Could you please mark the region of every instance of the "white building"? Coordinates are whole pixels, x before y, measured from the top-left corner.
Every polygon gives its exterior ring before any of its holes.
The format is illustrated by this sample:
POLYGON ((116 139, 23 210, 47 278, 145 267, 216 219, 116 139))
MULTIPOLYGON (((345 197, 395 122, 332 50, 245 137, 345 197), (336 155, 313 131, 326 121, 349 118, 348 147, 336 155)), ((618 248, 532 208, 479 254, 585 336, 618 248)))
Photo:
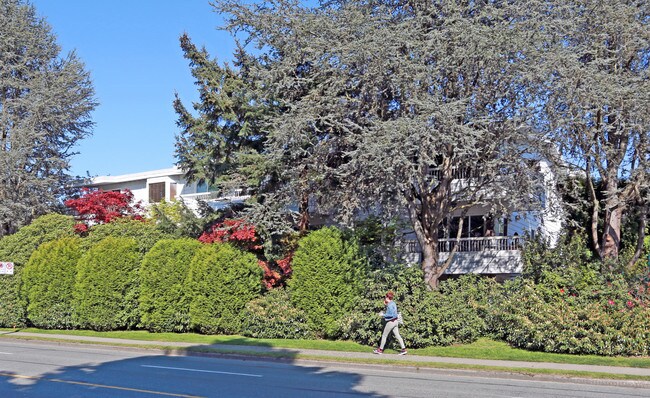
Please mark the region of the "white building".
POLYGON ((150 204, 165 201, 169 202, 181 199, 190 209, 197 211, 198 200, 203 200, 215 209, 222 208, 231 203, 244 202, 249 196, 241 189, 218 189, 194 182, 188 183, 182 171, 176 167, 114 176, 101 176, 90 178, 76 185, 107 191, 123 191, 127 189, 133 193, 135 202, 141 202, 145 207, 150 204))
MULTIPOLYGON (((475 206, 469 209, 463 218, 463 223, 460 240, 457 238, 460 221, 460 214, 452 214, 447 220, 445 227, 440 229, 438 245, 439 259, 440 263, 446 263, 455 247, 455 251, 451 264, 446 270, 443 277, 472 273, 494 276, 503 280, 522 273, 523 267, 520 250, 526 237, 541 237, 552 247, 556 245, 560 236, 564 216, 556 189, 556 181, 549 162, 541 160, 538 164, 543 186, 541 190, 540 205, 539 209, 522 211, 513 209, 507 217, 501 218, 490 217, 486 208, 475 206)), ((414 234, 406 235, 405 261, 415 264, 421 262, 421 249, 414 234)))

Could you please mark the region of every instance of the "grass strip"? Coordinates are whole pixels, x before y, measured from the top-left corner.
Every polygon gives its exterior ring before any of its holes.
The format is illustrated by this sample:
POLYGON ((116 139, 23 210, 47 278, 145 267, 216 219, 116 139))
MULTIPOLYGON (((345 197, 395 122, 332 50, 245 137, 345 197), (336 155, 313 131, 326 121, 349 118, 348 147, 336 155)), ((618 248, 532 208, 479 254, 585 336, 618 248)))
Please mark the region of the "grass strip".
MULTIPOLYGON (((153 341, 175 343, 188 343, 200 345, 227 345, 258 346, 279 349, 308 349, 347 352, 369 352, 371 348, 354 342, 346 341, 269 339, 257 339, 234 335, 204 335, 193 333, 152 333, 145 331, 121 331, 99 332, 84 330, 47 330, 31 328, 21 329, 0 329, 0 331, 18 331, 43 334, 62 334, 74 336, 101 337, 147 341, 153 341)), ((650 368, 650 357, 607 357, 591 355, 581 355, 561 354, 529 351, 511 347, 506 343, 485 338, 481 338, 474 343, 444 347, 429 347, 421 349, 409 349, 409 355, 433 356, 446 357, 533 362, 543 362, 567 364, 610 366, 627 367, 650 368)))

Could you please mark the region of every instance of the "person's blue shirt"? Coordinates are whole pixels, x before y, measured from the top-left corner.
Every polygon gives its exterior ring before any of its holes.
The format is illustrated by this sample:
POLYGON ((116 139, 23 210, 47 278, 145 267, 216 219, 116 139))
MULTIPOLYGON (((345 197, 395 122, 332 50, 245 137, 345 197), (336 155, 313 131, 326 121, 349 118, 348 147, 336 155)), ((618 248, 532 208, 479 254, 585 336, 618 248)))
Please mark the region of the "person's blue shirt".
POLYGON ((395 302, 393 301, 392 301, 387 304, 385 313, 384 314, 384 319, 387 321, 394 319, 398 317, 397 307, 395 302))

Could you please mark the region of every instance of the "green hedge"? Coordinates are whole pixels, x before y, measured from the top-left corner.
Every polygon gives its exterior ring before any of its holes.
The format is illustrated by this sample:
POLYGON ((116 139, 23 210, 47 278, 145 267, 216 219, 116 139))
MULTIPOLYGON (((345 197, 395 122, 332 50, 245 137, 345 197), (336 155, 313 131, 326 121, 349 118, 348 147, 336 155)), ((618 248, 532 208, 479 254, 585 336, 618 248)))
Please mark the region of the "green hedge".
MULTIPOLYGON (((404 319, 404 325, 400 326, 400 333, 408 347, 417 348, 430 346, 472 342, 485 334, 487 330, 485 319, 488 302, 499 288, 495 281, 470 275, 464 276, 456 280, 443 281, 439 291, 429 291, 423 281, 423 274, 420 268, 416 266, 393 265, 372 272, 364 284, 366 288, 362 297, 349 315, 343 318, 343 337, 367 345, 378 345, 383 328, 383 322, 378 313, 385 309, 383 301, 386 292, 390 290, 395 293, 395 301, 404 319)), ((388 346, 397 343, 390 337, 388 346)))
POLYGON ((166 239, 157 242, 153 247, 144 257, 140 269, 140 304, 141 326, 152 332, 180 332, 187 331, 189 327, 189 303, 185 296, 183 287, 189 270, 189 266, 194 255, 202 247, 201 243, 193 239, 166 239))
POLYGON ((75 309, 75 322, 82 328, 103 331, 135 328, 139 320, 138 314, 139 268, 142 256, 134 239, 109 237, 90 248, 79 261, 76 282, 74 287, 75 309))
POLYGON ((147 252, 161 239, 171 239, 175 236, 161 232, 156 226, 155 222, 144 220, 138 220, 127 218, 118 218, 109 223, 94 225, 89 230, 88 236, 84 239, 82 244, 85 249, 89 248, 108 237, 112 237, 133 238, 137 243, 138 250, 144 255, 147 252))
POLYGON ((350 312, 361 294, 367 270, 366 263, 360 254, 358 245, 354 242, 347 241, 340 230, 332 227, 328 227, 312 232, 300 240, 292 262, 292 275, 288 283, 290 298, 295 307, 304 311, 307 315, 310 329, 316 331, 323 337, 335 338, 341 333, 340 326, 341 318, 350 312))
POLYGON ((306 314, 302 311, 292 306, 289 297, 285 289, 278 288, 269 291, 263 296, 248 303, 243 312, 243 321, 241 335, 257 338, 302 339, 313 338, 313 333, 309 328, 306 318, 306 314))
POLYGON ((72 320, 73 306, 73 288, 75 283, 77 263, 81 255, 79 238, 63 238, 42 244, 31 256, 23 271, 21 292, 23 297, 27 302, 27 317, 30 323, 36 327, 48 329, 71 329, 74 325, 72 320))
POLYGON ((24 326, 26 322, 26 302, 20 297, 20 286, 23 268, 28 261, 31 255, 42 243, 47 242, 63 237, 74 237, 74 219, 70 216, 66 216, 58 214, 49 214, 36 219, 29 225, 23 227, 13 235, 4 236, 0 240, 0 261, 15 263, 14 275, 0 275, 0 302, 4 303, 0 307, 0 327, 24 326))
POLYGON ((249 253, 245 253, 228 244, 216 244, 204 245, 197 253, 192 260, 185 290, 190 300, 190 327, 202 333, 211 334, 223 333, 230 334, 239 333, 241 328, 241 313, 247 303, 258 296, 262 290, 262 279, 263 273, 255 256, 249 253))
POLYGON ((650 355, 650 309, 647 304, 629 295, 626 284, 617 282, 602 285, 599 290, 587 292, 572 293, 564 289, 550 289, 546 286, 522 280, 507 285, 503 297, 490 309, 489 324, 496 335, 513 346, 526 349, 558 353, 604 355, 650 355))

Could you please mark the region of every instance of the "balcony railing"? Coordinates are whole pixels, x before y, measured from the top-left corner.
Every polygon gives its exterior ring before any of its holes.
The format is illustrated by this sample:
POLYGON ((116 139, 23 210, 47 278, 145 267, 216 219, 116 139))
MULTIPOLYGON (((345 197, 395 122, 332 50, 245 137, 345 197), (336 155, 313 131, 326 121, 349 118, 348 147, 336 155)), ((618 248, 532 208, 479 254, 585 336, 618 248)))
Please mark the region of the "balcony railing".
POLYGON ((201 200, 205 201, 216 200, 230 200, 242 198, 246 198, 250 195, 246 189, 240 188, 235 189, 231 189, 226 191, 222 190, 210 192, 188 194, 184 194, 180 195, 182 199, 187 200, 201 200))
MULTIPOLYGON (((456 252, 478 252, 486 250, 496 250, 500 251, 509 250, 517 250, 521 248, 523 244, 522 238, 518 236, 497 236, 493 237, 482 237, 451 239, 440 239, 438 242, 438 253, 451 252, 457 246, 456 252)), ((417 241, 411 240, 405 242, 405 253, 413 253, 422 252, 417 241)))

